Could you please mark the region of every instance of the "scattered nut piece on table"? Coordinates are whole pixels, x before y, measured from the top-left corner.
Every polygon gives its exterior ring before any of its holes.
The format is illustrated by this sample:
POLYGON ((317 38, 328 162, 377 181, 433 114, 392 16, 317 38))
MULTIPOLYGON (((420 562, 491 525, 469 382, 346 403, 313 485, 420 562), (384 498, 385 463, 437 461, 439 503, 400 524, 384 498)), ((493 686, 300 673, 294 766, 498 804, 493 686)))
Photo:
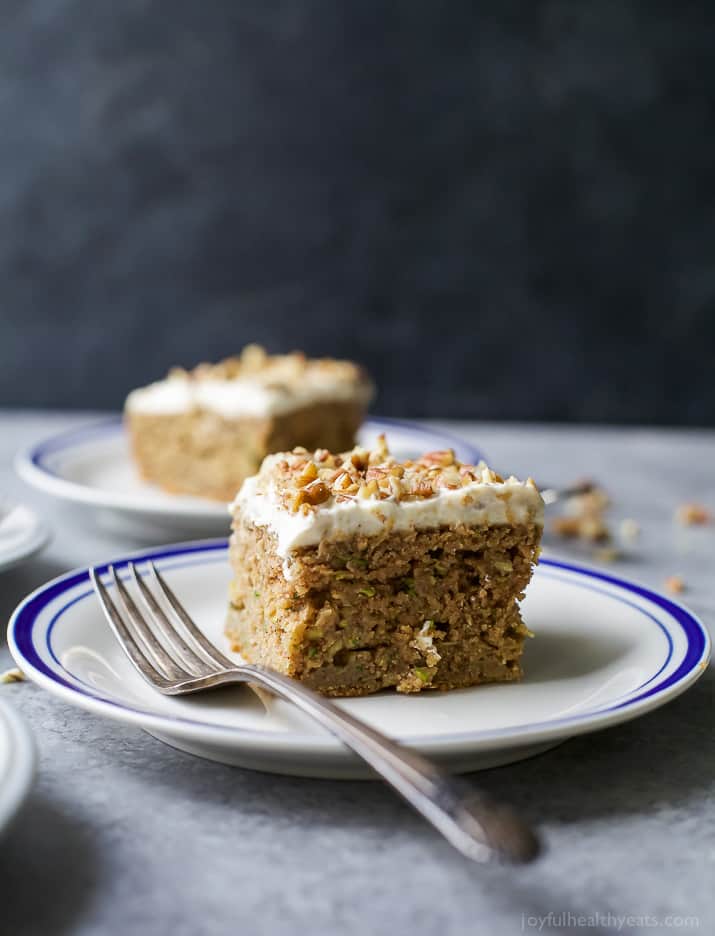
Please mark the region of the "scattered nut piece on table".
POLYGON ((627 542, 633 542, 637 540, 641 533, 640 525, 633 518, 626 518, 621 521, 619 531, 622 539, 627 542))
POLYGON ((706 525, 710 523, 712 519, 712 515, 708 509, 702 505, 697 503, 683 503, 677 509, 675 515, 677 522, 684 526, 702 525, 706 525))
POLYGON ((595 487, 592 491, 570 498, 566 505, 566 514, 553 519, 551 526, 553 533, 565 538, 576 538, 590 543, 607 542, 611 539, 611 532, 604 515, 610 503, 609 497, 603 489, 595 487))
POLYGON ((621 557, 621 553, 615 546, 606 546, 595 549, 593 555, 595 560, 604 563, 609 563, 617 561, 621 557))
POLYGON ((682 593, 685 589, 685 582, 681 575, 672 575, 667 578, 664 583, 664 587, 669 593, 676 594, 682 593))
POLYGON ((26 678, 23 672, 18 668, 11 668, 0 674, 0 684, 5 684, 24 681, 26 678))

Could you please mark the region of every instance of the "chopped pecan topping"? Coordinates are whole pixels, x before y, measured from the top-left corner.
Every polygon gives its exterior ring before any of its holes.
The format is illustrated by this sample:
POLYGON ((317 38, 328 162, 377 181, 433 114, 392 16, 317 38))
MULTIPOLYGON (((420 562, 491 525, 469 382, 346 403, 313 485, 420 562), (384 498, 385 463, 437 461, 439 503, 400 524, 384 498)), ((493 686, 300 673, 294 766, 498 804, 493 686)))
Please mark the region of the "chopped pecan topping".
POLYGON ((180 368, 171 368, 168 377, 174 379, 209 380, 234 380, 246 378, 257 379, 267 388, 278 389, 300 386, 305 379, 332 380, 370 387, 370 381, 363 369, 353 362, 329 358, 309 359, 301 352, 296 351, 286 355, 270 355, 260 345, 252 344, 245 347, 239 355, 229 357, 217 363, 199 363, 191 372, 180 368))
POLYGON ((301 488, 295 496, 293 503, 293 511, 304 505, 315 506, 329 499, 331 495, 329 487, 323 481, 315 481, 301 488))
POLYGON ((697 503, 684 503, 677 508, 676 515, 676 519, 680 524, 685 526, 698 525, 705 525, 710 523, 712 518, 710 511, 702 505, 697 503))
POLYGON ((391 500, 395 502, 428 499, 440 495, 441 491, 460 490, 473 483, 503 484, 503 479, 482 463, 476 466, 460 463, 452 450, 430 452, 419 458, 399 462, 389 453, 384 436, 380 436, 372 449, 356 448, 351 452, 335 455, 322 448, 311 454, 302 448, 267 458, 261 473, 271 485, 286 508, 296 512, 306 513, 331 500, 339 504, 356 500, 391 500))
POLYGON ((667 591, 674 594, 682 593, 685 589, 685 583, 681 575, 672 575, 667 578, 664 583, 664 586, 667 591))

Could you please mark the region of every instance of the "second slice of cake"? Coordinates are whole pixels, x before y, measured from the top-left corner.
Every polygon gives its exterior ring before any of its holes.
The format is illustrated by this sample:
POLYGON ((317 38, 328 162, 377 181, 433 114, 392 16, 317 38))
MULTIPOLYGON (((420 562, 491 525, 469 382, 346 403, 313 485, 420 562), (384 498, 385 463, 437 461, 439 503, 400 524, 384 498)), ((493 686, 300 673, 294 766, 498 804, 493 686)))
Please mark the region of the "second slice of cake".
POLYGON ((339 455, 301 450, 266 457, 259 473, 244 483, 232 507, 234 521, 230 552, 234 576, 226 631, 233 647, 251 662, 265 665, 298 679, 324 694, 338 696, 363 695, 391 686, 402 692, 463 687, 485 682, 515 680, 521 676, 520 657, 527 632, 518 605, 536 562, 543 523, 543 502, 533 482, 501 478, 484 465, 462 464, 450 450, 429 453, 414 461, 396 462, 382 440, 373 451, 358 449, 339 455))
POLYGON ((303 354, 269 355, 255 344, 244 349, 240 357, 229 358, 217 364, 203 364, 189 372, 176 368, 166 379, 133 391, 126 400, 125 420, 134 460, 143 478, 172 493, 196 495, 229 502, 244 479, 257 471, 265 455, 297 446, 345 448, 355 445, 355 437, 375 388, 363 370, 353 362, 330 359, 307 359, 303 354))

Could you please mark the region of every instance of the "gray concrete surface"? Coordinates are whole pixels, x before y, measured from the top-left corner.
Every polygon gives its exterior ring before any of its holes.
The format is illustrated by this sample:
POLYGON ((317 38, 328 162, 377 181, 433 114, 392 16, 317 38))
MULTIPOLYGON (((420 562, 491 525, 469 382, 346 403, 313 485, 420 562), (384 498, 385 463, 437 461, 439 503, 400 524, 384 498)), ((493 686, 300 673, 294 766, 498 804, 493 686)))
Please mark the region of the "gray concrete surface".
MULTIPOLYGON (((712 731, 713 676, 710 670, 693 689, 661 710, 629 724, 570 741, 538 758, 477 775, 478 783, 519 805, 542 828, 550 850, 537 864, 521 870, 468 865, 379 783, 314 781, 264 775, 208 763, 173 751, 135 728, 112 723, 67 706, 30 683, 0 687, 3 697, 18 705, 34 730, 40 752, 38 782, 0 851, 1 931, 7 934, 101 936, 124 934, 317 936, 518 934, 522 932, 617 933, 621 917, 620 932, 712 932, 714 927, 715 813, 712 731), (577 920, 598 914, 587 928, 577 920)), ((558 484, 588 474, 606 483, 614 498, 614 517, 634 516, 642 526, 642 537, 630 556, 614 568, 656 587, 671 573, 681 572, 688 586, 683 599, 710 624, 715 618, 715 528, 683 530, 672 525, 673 508, 683 499, 701 499, 713 507, 714 433, 452 424, 484 447, 494 465, 558 484)), ((37 507, 56 531, 54 541, 44 554, 0 576, 0 611, 4 619, 29 590, 70 567, 112 557, 136 544, 107 537, 14 478, 10 458, 19 446, 83 419, 78 415, 0 413, 0 491, 37 507)), ((8 650, 1 648, 0 665, 8 664, 8 650)))

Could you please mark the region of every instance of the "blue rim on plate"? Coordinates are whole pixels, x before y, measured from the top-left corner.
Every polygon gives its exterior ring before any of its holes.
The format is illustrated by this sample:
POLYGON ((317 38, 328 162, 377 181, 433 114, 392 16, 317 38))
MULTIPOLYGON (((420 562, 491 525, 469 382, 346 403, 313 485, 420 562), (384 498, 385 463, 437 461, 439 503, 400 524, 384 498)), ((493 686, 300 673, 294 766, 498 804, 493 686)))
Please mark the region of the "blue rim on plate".
MULTIPOLYGON (((117 414, 76 428, 65 430, 32 446, 22 453, 22 457, 37 469, 55 477, 61 477, 46 461, 47 457, 63 451, 70 450, 89 441, 115 434, 123 429, 123 418, 117 414)), ((480 461, 484 456, 477 447, 460 437, 449 432, 424 426, 408 421, 385 417, 369 416, 363 425, 365 429, 388 433, 391 428, 402 431, 406 431, 425 439, 425 444, 432 442, 450 443, 461 460, 473 463, 480 461)))
MULTIPOLYGON (((81 454, 102 455, 100 461, 130 465, 128 449, 102 450, 101 446, 124 442, 123 416, 115 415, 53 435, 19 452, 15 459, 15 470, 25 481, 44 492, 82 505, 124 513, 169 518, 180 521, 210 520, 215 534, 222 531, 215 526, 215 520, 225 521, 226 517, 225 505, 216 501, 195 497, 169 495, 148 484, 139 484, 134 490, 115 485, 112 489, 68 477, 63 470, 63 458, 81 454)), ((368 417, 361 430, 376 435, 383 432, 399 446, 401 433, 404 445, 426 450, 453 447, 461 461, 477 462, 484 457, 475 446, 451 433, 406 421, 375 417, 368 417)), ((184 528, 184 534, 197 533, 195 528, 184 528)))
MULTIPOLYGON (((67 429, 39 442, 27 449, 26 457, 35 467, 52 475, 57 474, 44 462, 48 455, 74 448, 86 441, 114 434, 123 427, 122 416, 109 416, 105 418, 74 429, 67 429)), ((427 440, 450 442, 462 461, 479 461, 484 457, 477 447, 452 433, 420 425, 405 419, 392 419, 386 416, 368 416, 363 426, 369 429, 373 427, 386 433, 392 428, 410 432, 427 440)))
POLYGON ((22 504, 13 504, 6 516, 0 518, 0 572, 4 572, 23 562, 42 550, 48 544, 52 537, 50 529, 38 518, 34 512, 22 504), (9 543, 3 526, 5 522, 11 522, 12 515, 17 512, 24 522, 19 535, 11 536, 9 543))
MULTIPOLYGON (((656 624, 666 637, 667 652, 659 667, 642 684, 626 693, 622 699, 607 706, 543 722, 532 722, 493 730, 422 736, 405 739, 408 745, 433 747, 521 735, 545 737, 580 733, 620 721, 653 708, 682 692, 702 674, 710 655, 710 638, 703 623, 685 607, 667 597, 644 586, 587 566, 542 557, 537 574, 569 581, 627 604, 656 624), (685 649, 675 670, 662 676, 673 656, 674 646, 670 632, 653 614, 635 602, 604 587, 609 585, 649 602, 666 613, 685 639, 685 649)), ((64 696, 74 696, 77 704, 82 705, 82 699, 91 700, 93 709, 110 715, 120 709, 128 720, 166 730, 180 726, 206 730, 224 737, 255 737, 263 734, 246 728, 221 725, 196 719, 165 715, 125 704, 71 681, 46 664, 36 648, 43 643, 60 670, 65 670, 52 648, 52 630, 64 613, 79 601, 94 597, 87 568, 70 572, 50 582, 27 597, 14 612, 8 627, 8 644, 17 663, 30 676, 49 689, 59 689, 64 696), (49 625, 34 629, 39 616, 51 602, 85 582, 88 588, 70 598, 56 609, 49 625)), ((205 564, 225 559, 227 540, 220 539, 179 544, 159 549, 144 550, 117 560, 113 564, 120 569, 130 561, 165 561, 187 556, 184 566, 205 564)), ((336 743, 331 738, 270 731, 271 739, 318 749, 336 743)), ((106 564, 97 567, 101 575, 108 570, 106 564)))

